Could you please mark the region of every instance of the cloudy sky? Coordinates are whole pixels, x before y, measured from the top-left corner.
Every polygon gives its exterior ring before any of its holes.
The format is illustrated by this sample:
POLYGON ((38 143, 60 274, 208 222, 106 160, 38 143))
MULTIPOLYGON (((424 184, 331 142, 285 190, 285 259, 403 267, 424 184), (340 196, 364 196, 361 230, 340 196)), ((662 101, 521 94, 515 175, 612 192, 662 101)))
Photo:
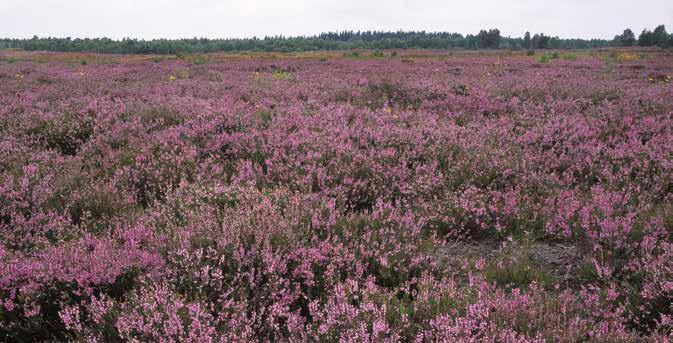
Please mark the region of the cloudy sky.
POLYGON ((673 0, 568 0, 560 1, 538 0, 373 0, 191 0, 0 0, 0 37, 28 38, 34 35, 66 37, 159 38, 204 37, 214 38, 245 37, 272 35, 302 35, 349 29, 356 30, 418 30, 475 33, 484 28, 498 27, 504 35, 521 36, 526 30, 564 37, 596 38, 610 38, 630 26, 637 34, 645 27, 652 29, 658 24, 666 24, 669 31, 673 30, 673 0))

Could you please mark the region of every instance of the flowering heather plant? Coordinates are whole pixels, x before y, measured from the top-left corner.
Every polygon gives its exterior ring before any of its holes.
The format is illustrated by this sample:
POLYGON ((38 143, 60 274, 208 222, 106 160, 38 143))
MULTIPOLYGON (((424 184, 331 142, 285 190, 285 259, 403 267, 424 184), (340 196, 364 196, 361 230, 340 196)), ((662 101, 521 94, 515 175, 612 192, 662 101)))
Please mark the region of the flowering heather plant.
POLYGON ((207 342, 211 341, 600 342, 671 341, 673 331, 673 83, 648 81, 651 75, 673 75, 673 62, 661 52, 647 51, 638 59, 609 60, 604 52, 541 62, 524 54, 434 54, 397 58, 245 58, 214 54, 197 60, 114 57, 101 62, 73 63, 59 53, 40 63, 16 54, 14 63, 0 63, 0 341, 118 341, 207 342))

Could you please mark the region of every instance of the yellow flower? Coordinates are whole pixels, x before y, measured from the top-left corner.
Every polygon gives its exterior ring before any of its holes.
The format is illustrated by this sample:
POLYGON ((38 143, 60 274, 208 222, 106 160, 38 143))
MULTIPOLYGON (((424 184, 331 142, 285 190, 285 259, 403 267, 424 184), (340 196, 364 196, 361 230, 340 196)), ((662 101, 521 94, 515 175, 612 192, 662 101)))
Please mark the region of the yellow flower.
POLYGON ((172 75, 169 76, 169 81, 173 81, 176 80, 176 77, 172 75))

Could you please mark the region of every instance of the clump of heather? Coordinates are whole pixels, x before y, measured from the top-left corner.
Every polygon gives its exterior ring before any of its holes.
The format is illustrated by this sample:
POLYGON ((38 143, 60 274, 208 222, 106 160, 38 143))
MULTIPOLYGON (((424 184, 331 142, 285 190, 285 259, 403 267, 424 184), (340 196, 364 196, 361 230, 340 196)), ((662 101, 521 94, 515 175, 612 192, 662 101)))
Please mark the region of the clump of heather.
POLYGON ((58 54, 47 64, 19 56, 15 63, 0 63, 0 341, 149 341, 172 342, 247 341, 365 341, 604 342, 669 341, 673 334, 673 84, 648 81, 648 74, 673 75, 673 62, 661 52, 647 51, 642 60, 606 63, 601 52, 543 63, 523 54, 473 56, 434 54, 414 59, 242 58, 215 54, 201 64, 182 59, 111 58, 115 63, 73 64, 58 54))

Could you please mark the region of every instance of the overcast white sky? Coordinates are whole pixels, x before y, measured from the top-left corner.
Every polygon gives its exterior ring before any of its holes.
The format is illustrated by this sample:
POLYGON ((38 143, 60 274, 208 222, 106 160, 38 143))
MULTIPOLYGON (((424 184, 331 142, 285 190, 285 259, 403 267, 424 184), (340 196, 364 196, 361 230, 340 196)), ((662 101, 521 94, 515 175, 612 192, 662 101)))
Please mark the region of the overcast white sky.
POLYGON ((355 0, 155 0, 0 0, 0 37, 28 38, 34 35, 66 37, 157 38, 203 37, 214 38, 246 37, 272 35, 301 35, 349 29, 356 30, 416 30, 476 33, 483 28, 498 27, 503 35, 520 36, 527 30, 565 37, 594 38, 612 38, 626 27, 631 27, 637 35, 644 27, 652 29, 658 24, 666 24, 668 31, 673 31, 673 0, 559 0, 555 1, 531 0, 377 0, 373 1, 355 0))

